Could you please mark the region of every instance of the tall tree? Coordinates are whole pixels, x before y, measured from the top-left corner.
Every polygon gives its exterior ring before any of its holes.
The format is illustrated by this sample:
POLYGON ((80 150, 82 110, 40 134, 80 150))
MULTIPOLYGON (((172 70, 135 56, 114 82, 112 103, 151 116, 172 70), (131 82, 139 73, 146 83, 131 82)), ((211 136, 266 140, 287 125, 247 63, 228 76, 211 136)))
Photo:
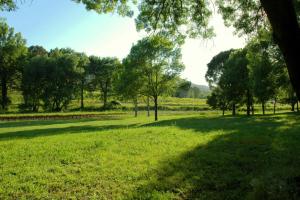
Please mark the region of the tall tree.
MULTIPOLYGON (((227 24, 232 24, 238 30, 250 35, 258 28, 268 26, 267 19, 268 19, 273 32, 274 38, 284 56, 291 82, 297 94, 300 99, 300 74, 298 54, 300 51, 300 30, 298 21, 300 12, 300 2, 296 0, 234 0, 230 1, 224 0, 216 0, 220 12, 223 16, 227 24)), ((191 37, 201 36, 204 37, 209 37, 213 35, 212 29, 209 25, 209 19, 212 14, 211 8, 214 7, 211 1, 203 0, 155 0, 157 1, 141 0, 139 7, 140 13, 136 20, 138 29, 145 29, 149 31, 158 29, 162 30, 166 30, 172 35, 187 35, 191 37), (186 28, 182 28, 185 24, 186 28)), ((85 4, 88 10, 94 10, 100 13, 117 12, 123 16, 133 16, 133 12, 130 7, 130 3, 137 4, 136 0, 128 1, 130 0, 105 0, 101 1, 83 0, 72 0, 76 2, 85 4)), ((15 1, 12 0, 0 1, 0 9, 11 10, 15 8, 15 1)))
POLYGON ((39 108, 41 105, 41 101, 44 94, 45 90, 44 90, 47 84, 47 78, 46 80, 47 75, 46 72, 47 66, 49 63, 49 58, 46 56, 41 56, 37 55, 29 59, 23 70, 22 77, 21 89, 24 101, 24 105, 21 105, 21 109, 24 111, 38 112, 39 108))
POLYGON ((2 109, 6 109, 9 103, 8 92, 8 86, 10 82, 10 86, 11 85, 16 83, 16 77, 21 70, 22 66, 25 62, 25 57, 27 50, 25 45, 25 41, 20 33, 14 33, 14 29, 9 27, 4 20, 0 20, 0 72, 1 94, 1 105, 2 109))
POLYGON ((84 90, 87 83, 88 68, 89 66, 90 61, 88 57, 85 53, 76 53, 77 58, 78 56, 78 61, 76 69, 76 71, 78 75, 79 84, 80 92, 80 107, 82 111, 84 108, 84 90))
POLYGON ((141 77, 140 69, 137 62, 132 57, 132 55, 129 55, 128 57, 123 60, 123 65, 124 67, 119 78, 119 80, 117 86, 117 90, 120 95, 125 99, 132 100, 132 101, 134 105, 135 117, 137 117, 138 113, 138 98, 146 94, 144 93, 145 85, 144 78, 141 77))
POLYGON ((133 71, 135 72, 136 81, 142 82, 144 86, 143 89, 143 93, 147 96, 151 96, 154 102, 155 120, 158 120, 158 97, 174 90, 174 83, 183 69, 185 68, 181 61, 181 50, 176 44, 165 37, 159 34, 142 39, 138 41, 131 49, 130 53, 128 57, 133 65, 137 68, 133 71))
POLYGON ((76 83, 78 79, 77 78, 76 68, 78 64, 78 56, 74 55, 72 50, 66 49, 54 49, 49 53, 49 57, 45 66, 46 76, 45 75, 46 82, 42 99, 44 103, 44 109, 51 111, 60 111, 67 107, 75 93, 76 89, 76 83))
POLYGON ((300 32, 298 20, 300 12, 299 1, 293 0, 258 0, 260 1, 252 0, 248 1, 238 0, 230 1, 218 0, 220 10, 227 24, 235 26, 238 31, 248 34, 254 33, 262 27, 269 29, 268 26, 271 26, 271 30, 273 34, 273 39, 278 45, 284 57, 289 74, 290 79, 293 86, 296 91, 298 97, 300 97, 300 85, 299 78, 300 80, 299 59, 298 52, 300 52, 300 32))
POLYGON ((232 108, 232 114, 235 115, 236 113, 236 108, 237 104, 242 103, 242 100, 248 89, 249 85, 249 73, 247 68, 248 62, 247 58, 246 57, 246 50, 237 50, 232 53, 231 53, 229 58, 228 59, 225 64, 225 69, 222 76, 220 77, 219 86, 223 92, 225 96, 224 98, 228 99, 232 108))
POLYGON ((109 58, 111 57, 102 58, 94 56, 90 56, 90 63, 88 67, 88 72, 92 77, 92 81, 94 85, 99 87, 100 89, 101 94, 103 102, 103 108, 107 110, 108 104, 108 99, 109 95, 113 92, 114 86, 115 81, 117 80, 116 77, 120 71, 121 64, 119 60, 116 58, 109 58))
POLYGON ((225 69, 225 64, 229 58, 230 54, 235 51, 231 49, 231 50, 224 51, 213 57, 211 61, 207 64, 207 71, 205 75, 206 81, 210 84, 208 85, 212 88, 217 85, 219 81, 221 76, 222 76, 225 69))
POLYGON ((266 39, 262 36, 252 40, 247 47, 247 56, 249 63, 250 78, 252 81, 254 94, 258 101, 258 102, 262 104, 262 110, 265 115, 265 106, 266 102, 272 98, 276 99, 275 98, 276 90, 276 86, 278 74, 275 74, 276 70, 272 63, 270 58, 269 49, 272 44, 268 37, 266 39))

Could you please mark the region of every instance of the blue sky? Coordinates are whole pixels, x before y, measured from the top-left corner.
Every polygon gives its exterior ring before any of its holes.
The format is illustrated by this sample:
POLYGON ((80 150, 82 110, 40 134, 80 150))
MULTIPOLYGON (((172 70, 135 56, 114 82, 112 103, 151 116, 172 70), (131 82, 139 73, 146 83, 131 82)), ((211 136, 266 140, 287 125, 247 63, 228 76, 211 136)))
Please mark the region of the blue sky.
MULTIPOLYGON (((100 15, 92 11, 86 11, 83 5, 77 4, 70 0, 27 0, 24 4, 19 4, 19 10, 8 13, 0 13, 0 16, 6 18, 9 25, 15 28, 16 32, 21 32, 24 38, 26 38, 28 46, 33 45, 42 45, 47 49, 69 47, 77 51, 87 53, 88 55, 107 56, 114 56, 122 59, 128 54, 133 43, 145 36, 143 32, 138 33, 135 28, 134 19, 128 18, 122 18, 115 14, 100 15)), ((216 30, 217 36, 211 40, 187 40, 182 50, 183 58, 186 68, 182 75, 183 78, 186 78, 197 84, 207 84, 204 77, 206 70, 206 65, 211 59, 215 55, 221 51, 233 48, 239 48, 244 46, 245 40, 237 37, 232 34, 233 30, 225 27, 220 16, 216 14, 211 21, 216 30)))

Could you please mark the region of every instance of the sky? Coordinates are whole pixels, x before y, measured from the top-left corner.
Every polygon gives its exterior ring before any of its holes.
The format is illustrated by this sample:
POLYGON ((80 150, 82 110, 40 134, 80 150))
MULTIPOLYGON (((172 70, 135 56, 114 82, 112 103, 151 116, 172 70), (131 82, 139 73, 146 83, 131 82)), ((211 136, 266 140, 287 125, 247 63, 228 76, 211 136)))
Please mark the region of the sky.
MULTIPOLYGON (((89 55, 118 57, 120 60, 127 56, 133 44, 146 35, 144 32, 137 32, 135 27, 134 18, 127 18, 121 17, 116 14, 98 14, 95 12, 86 10, 83 5, 74 2, 70 0, 27 0, 24 4, 19 4, 17 11, 0 13, 0 17, 6 18, 7 22, 10 26, 14 27, 16 32, 21 32, 23 36, 27 41, 27 46, 36 45, 40 45, 49 50, 57 47, 62 48, 68 47, 80 52, 84 52, 89 55)), ((185 68, 182 77, 196 84, 206 85, 205 76, 207 65, 213 57, 222 51, 234 48, 242 48, 245 44, 245 39, 234 35, 233 33, 234 29, 225 27, 221 16, 215 13, 211 21, 215 29, 216 37, 204 40, 200 39, 188 39, 182 49, 182 58, 185 68)))

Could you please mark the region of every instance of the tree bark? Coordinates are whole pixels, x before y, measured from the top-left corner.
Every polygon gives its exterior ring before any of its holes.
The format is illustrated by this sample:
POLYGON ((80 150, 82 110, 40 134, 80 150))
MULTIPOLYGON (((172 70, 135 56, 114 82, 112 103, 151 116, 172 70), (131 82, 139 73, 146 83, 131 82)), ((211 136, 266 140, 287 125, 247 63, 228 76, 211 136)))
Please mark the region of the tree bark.
POLYGON ((158 97, 156 96, 154 96, 154 103, 155 117, 155 121, 158 121, 158 97))
POLYGON ((134 100, 134 105, 135 117, 139 116, 138 115, 138 101, 136 97, 134 100))
POLYGON ((85 109, 84 108, 84 80, 81 80, 81 110, 85 109))
POLYGON ((295 103, 293 101, 291 104, 292 109, 291 107, 291 111, 293 112, 295 111, 295 103))
POLYGON ((251 109, 252 115, 256 114, 255 113, 254 106, 252 102, 251 109))
POLYGON ((222 112, 223 117, 225 114, 225 109, 223 107, 222 112))
POLYGON ((8 102, 7 91, 8 90, 7 87, 7 81, 4 75, 1 79, 1 90, 2 100, 1 104, 3 105, 1 105, 3 110, 5 110, 7 107, 8 102))
POLYGON ((148 95, 147 100, 147 116, 150 117, 150 98, 148 95))
POLYGON ((294 5, 292 0, 260 0, 261 4, 265 11, 272 27, 274 40, 278 45, 284 57, 287 67, 289 74, 290 79, 294 89, 296 92, 298 98, 300 98, 300 64, 299 60, 300 44, 300 30, 294 5))
POLYGON ((273 114, 276 114, 276 104, 277 102, 275 97, 274 101, 273 110, 273 114))
POLYGON ((247 90, 247 116, 250 116, 250 112, 251 102, 251 98, 250 100, 251 96, 250 98, 250 92, 251 91, 247 90))
POLYGON ((264 116, 265 114, 265 102, 262 102, 262 110, 264 116))
POLYGON ((236 104, 233 104, 232 107, 232 115, 236 115, 236 104))

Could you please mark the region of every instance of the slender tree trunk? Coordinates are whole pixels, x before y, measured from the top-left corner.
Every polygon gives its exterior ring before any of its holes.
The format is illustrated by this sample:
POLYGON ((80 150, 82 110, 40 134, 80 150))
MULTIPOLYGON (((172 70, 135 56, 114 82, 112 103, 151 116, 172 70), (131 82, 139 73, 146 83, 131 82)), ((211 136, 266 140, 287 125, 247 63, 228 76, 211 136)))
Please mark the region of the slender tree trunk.
POLYGON ((252 115, 256 114, 255 113, 254 104, 252 103, 251 107, 252 115))
POLYGON ((233 104, 232 107, 232 115, 236 115, 236 104, 233 104))
POLYGON ((290 79, 294 89, 296 92, 298 98, 300 98, 300 69, 299 64, 300 64, 299 60, 300 44, 300 30, 295 9, 294 4, 292 0, 260 0, 261 4, 265 11, 272 27, 274 40, 278 45, 284 57, 287 67, 289 74, 290 79))
POLYGON ((251 91, 247 90, 247 116, 250 116, 250 112, 251 102, 251 98, 250 100, 251 96, 250 98, 250 92, 251 91))
POLYGON ((222 112, 223 117, 225 114, 225 109, 223 107, 222 112))
POLYGON ((262 102, 262 110, 264 116, 265 114, 265 102, 262 102))
POLYGON ((277 102, 275 97, 274 101, 273 110, 273 114, 276 114, 276 104, 277 102))
POLYGON ((106 110, 107 106, 107 91, 105 91, 107 90, 103 91, 103 108, 105 108, 106 110))
POLYGON ((85 109, 84 108, 84 80, 81 80, 81 110, 85 109))
POLYGON ((8 99, 7 94, 8 94, 7 89, 8 91, 7 86, 7 81, 5 76, 3 76, 1 80, 1 85, 2 101, 2 105, 1 105, 3 110, 5 110, 7 107, 8 103, 8 99))
POLYGON ((150 117, 150 98, 148 95, 147 100, 147 116, 150 117))
POLYGON ((134 100, 134 105, 135 117, 139 116, 138 115, 138 101, 136 97, 134 100))
POLYGON ((292 109, 291 107, 291 111, 293 112, 295 111, 295 103, 293 101, 291 104, 292 109))
POLYGON ((158 97, 156 96, 154 96, 154 103, 155 117, 155 121, 158 121, 158 97))
POLYGON ((297 99, 297 105, 296 103, 297 108, 297 112, 299 112, 299 101, 297 99))

